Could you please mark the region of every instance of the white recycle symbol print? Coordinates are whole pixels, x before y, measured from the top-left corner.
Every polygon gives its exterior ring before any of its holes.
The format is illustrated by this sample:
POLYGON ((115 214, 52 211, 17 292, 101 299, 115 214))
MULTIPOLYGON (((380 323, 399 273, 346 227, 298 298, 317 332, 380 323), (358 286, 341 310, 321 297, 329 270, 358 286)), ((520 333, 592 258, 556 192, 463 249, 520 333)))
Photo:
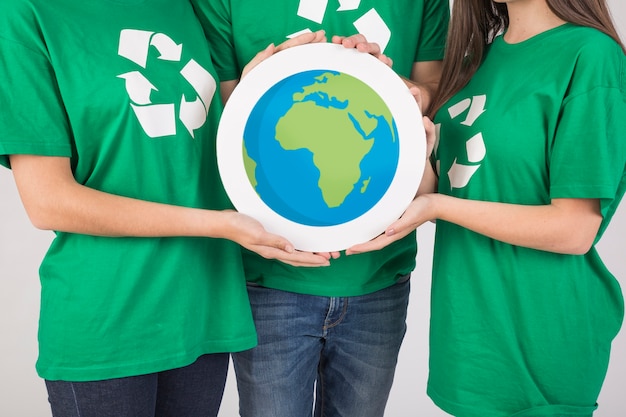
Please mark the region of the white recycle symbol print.
MULTIPOLYGON (((358 32, 364 35, 369 42, 376 42, 380 47, 382 52, 384 51, 391 37, 391 32, 389 28, 382 18, 374 8, 372 8, 353 23, 358 32)), ((301 17, 320 24, 322 23, 328 6, 328 0, 300 0, 297 14, 301 17)), ((336 11, 338 12, 356 10, 360 7, 361 0, 339 0, 340 7, 336 11)), ((290 38, 302 33, 311 32, 308 28, 288 36, 290 38)))
MULTIPOLYGON (((159 91, 140 71, 132 71, 117 76, 125 80, 125 86, 131 102, 131 106, 143 129, 149 137, 154 138, 176 135, 176 108, 175 103, 153 104, 150 97, 152 90, 159 91)), ((211 102, 216 89, 216 82, 209 72, 192 59, 182 69, 180 73, 196 92, 197 96, 193 101, 189 101, 181 94, 180 108, 178 118, 186 128, 191 136, 194 137, 194 130, 199 128, 205 123, 211 102)), ((133 62, 143 69, 146 69, 149 50, 152 46, 161 54, 157 59, 177 62, 181 60, 183 45, 175 42, 165 34, 141 30, 125 29, 121 31, 118 51, 119 55, 133 62)))
MULTIPOLYGON (((474 174, 479 168, 486 155, 486 150, 482 134, 481 131, 466 141, 467 161, 473 165, 466 165, 458 163, 456 158, 447 174, 449 179, 451 188, 462 188, 466 186, 474 174)), ((465 99, 456 104, 449 107, 448 112, 453 120, 469 109, 465 120, 461 122, 462 125, 471 126, 485 110, 486 98, 485 94, 465 99)), ((436 125, 438 138, 440 125, 436 125)), ((437 168, 439 172, 439 165, 437 168)))

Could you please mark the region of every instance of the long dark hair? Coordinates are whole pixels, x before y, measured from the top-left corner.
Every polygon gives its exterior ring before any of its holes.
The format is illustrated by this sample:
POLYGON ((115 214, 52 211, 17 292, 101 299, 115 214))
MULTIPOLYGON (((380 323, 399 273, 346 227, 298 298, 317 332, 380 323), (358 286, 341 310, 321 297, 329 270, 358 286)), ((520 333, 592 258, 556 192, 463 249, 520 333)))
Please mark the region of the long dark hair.
MULTIPOLYGON (((426 114, 432 118, 443 104, 467 84, 481 63, 486 46, 509 25, 509 18, 506 3, 496 3, 491 0, 454 0, 451 16, 441 79, 438 89, 426 114)), ((613 38, 622 48, 626 52, 624 45, 621 41, 613 23, 608 7, 605 0, 546 0, 547 5, 556 16, 563 20, 577 25, 595 28, 613 38)))

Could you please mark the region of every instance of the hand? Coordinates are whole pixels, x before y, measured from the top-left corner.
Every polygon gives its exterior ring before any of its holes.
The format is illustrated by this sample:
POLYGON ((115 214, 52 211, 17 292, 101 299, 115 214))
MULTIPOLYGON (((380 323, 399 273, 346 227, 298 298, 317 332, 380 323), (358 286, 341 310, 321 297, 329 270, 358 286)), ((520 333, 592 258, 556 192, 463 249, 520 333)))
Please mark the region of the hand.
POLYGON ((243 69, 241 79, 253 68, 266 59, 273 55, 273 54, 292 47, 312 43, 319 43, 327 41, 324 30, 320 30, 320 31, 304 33, 289 39, 276 46, 274 44, 270 44, 265 50, 259 52, 243 69))
POLYGON ((409 91, 414 98, 420 110, 421 112, 423 108, 423 100, 422 89, 414 83, 411 81, 403 77, 401 77, 402 80, 409 89, 409 91))
POLYGON ((227 238, 254 252, 267 259, 276 259, 293 266, 329 266, 331 254, 325 253, 318 254, 298 251, 294 249, 292 244, 286 239, 280 236, 267 232, 260 222, 246 215, 233 211, 228 211, 228 220, 231 232, 227 238))
POLYGON ((368 42, 363 34, 358 34, 347 37, 333 35, 332 39, 332 43, 339 44, 347 48, 356 48, 359 52, 368 53, 372 55, 390 67, 392 68, 393 62, 390 58, 383 54, 378 44, 369 42, 368 42))
POLYGON ((422 224, 431 219, 428 213, 430 209, 430 203, 428 195, 423 195, 415 198, 401 217, 387 228, 384 233, 373 239, 368 242, 355 245, 346 250, 346 255, 358 254, 381 249, 406 236, 422 224))
POLYGON ((327 259, 336 259, 340 257, 341 253, 339 251, 335 251, 333 252, 313 252, 316 254, 324 257, 327 259))

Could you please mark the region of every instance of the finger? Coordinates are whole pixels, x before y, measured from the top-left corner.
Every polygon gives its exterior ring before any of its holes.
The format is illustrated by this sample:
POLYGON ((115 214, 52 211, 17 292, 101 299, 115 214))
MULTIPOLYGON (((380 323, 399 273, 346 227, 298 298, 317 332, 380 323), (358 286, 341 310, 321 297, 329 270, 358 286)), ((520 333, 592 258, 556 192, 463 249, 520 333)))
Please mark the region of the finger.
POLYGON ((326 266, 330 264, 330 253, 325 253, 319 254, 310 252, 306 252, 295 250, 292 244, 288 240, 281 236, 277 235, 269 234, 270 236, 262 243, 255 245, 254 250, 262 256, 268 259, 276 259, 294 266, 326 266))
POLYGON ((331 41, 332 43, 341 45, 344 39, 346 39, 346 37, 344 36, 334 35, 331 37, 331 41))
POLYGON ((385 234, 383 234, 372 240, 360 244, 354 245, 346 250, 346 255, 351 255, 363 253, 381 249, 387 246, 391 243, 396 240, 392 237, 385 234))
POLYGON ((385 232, 370 241, 355 245, 354 245, 346 250, 346 254, 350 255, 382 249, 390 244, 403 238, 416 228, 414 224, 407 218, 403 216, 386 228, 385 232))
POLYGON ((312 252, 316 255, 318 255, 324 257, 326 259, 330 260, 332 256, 333 255, 329 252, 312 252))
POLYGON ((368 42, 365 36, 360 34, 358 34, 349 37, 343 40, 342 44, 346 47, 351 47, 355 48, 359 51, 365 53, 371 54, 378 58, 378 57, 382 56, 382 51, 378 43, 372 42, 368 42))
POLYGON ((386 65, 391 68, 393 67, 393 60, 389 57, 383 54, 379 54, 377 57, 378 59, 386 65))
POLYGON ((330 266, 330 260, 320 255, 308 252, 303 252, 295 251, 292 253, 282 253, 278 252, 276 253, 272 253, 272 257, 278 260, 291 265, 296 266, 307 266, 311 267, 324 266, 330 266))
POLYGON ((402 217, 401 217, 389 226, 381 237, 384 236, 389 238, 395 241, 403 238, 416 229, 417 225, 411 220, 411 216, 409 212, 412 207, 409 207, 402 217))
POLYGON ((294 37, 287 40, 276 47, 275 53, 292 47, 306 44, 311 43, 316 43, 325 42, 326 40, 325 32, 322 30, 314 32, 307 32, 294 37))
POLYGON ((357 50, 361 52, 370 54, 378 58, 382 57, 382 52, 379 45, 377 43, 365 42, 363 43, 357 43, 356 48, 357 50))
POLYGON ((325 267, 330 265, 329 263, 327 264, 314 264, 308 263, 296 262, 284 259, 278 259, 278 261, 287 264, 291 266, 303 268, 308 268, 325 267))
POLYGON ((359 46, 357 45, 367 45, 368 42, 365 36, 361 34, 357 34, 346 37, 341 38, 341 43, 344 47, 349 48, 354 48, 359 46))
POLYGON ((311 42, 318 43, 327 42, 327 38, 324 30, 320 30, 315 32, 316 36, 314 40, 311 42))
POLYGON ((414 85, 410 85, 409 88, 410 93, 412 94, 420 109, 421 110, 422 109, 423 101, 422 93, 420 88, 414 85))
POLYGON ((313 252, 316 254, 324 257, 327 259, 336 259, 340 257, 340 252, 338 251, 333 251, 331 252, 313 252))
POLYGON ((365 36, 361 34, 356 34, 348 37, 335 36, 334 35, 332 39, 334 43, 342 44, 346 48, 356 48, 358 51, 371 54, 377 57, 382 56, 382 52, 378 43, 368 42, 365 36))
POLYGON ((277 249, 288 254, 291 254, 296 252, 292 244, 286 239, 280 236, 276 235, 270 235, 272 236, 268 241, 267 246, 271 248, 277 249))
POLYGON ((365 36, 361 34, 358 34, 346 37, 335 35, 331 39, 333 43, 340 44, 349 49, 357 49, 359 52, 371 54, 389 67, 393 67, 393 60, 382 53, 380 46, 376 43, 368 42, 365 36))

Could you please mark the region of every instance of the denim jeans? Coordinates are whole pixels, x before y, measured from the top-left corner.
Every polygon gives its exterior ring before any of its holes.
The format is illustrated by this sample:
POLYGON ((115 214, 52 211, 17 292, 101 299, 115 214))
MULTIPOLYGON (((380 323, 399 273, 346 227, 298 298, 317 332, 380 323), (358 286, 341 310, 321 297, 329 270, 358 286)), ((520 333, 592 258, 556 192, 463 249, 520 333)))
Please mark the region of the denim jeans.
POLYGON ((314 296, 292 293, 250 285, 248 289, 259 340, 258 346, 250 350, 232 354, 240 399, 240 413, 242 417, 324 417, 379 417, 383 415, 393 380, 398 354, 406 329, 406 317, 410 285, 408 276, 395 285, 368 295, 342 298, 314 296))
POLYGON ((222 400, 228 369, 229 355, 224 353, 204 355, 191 365, 181 368, 145 375, 89 382, 46 381, 53 417, 216 417, 222 400))

